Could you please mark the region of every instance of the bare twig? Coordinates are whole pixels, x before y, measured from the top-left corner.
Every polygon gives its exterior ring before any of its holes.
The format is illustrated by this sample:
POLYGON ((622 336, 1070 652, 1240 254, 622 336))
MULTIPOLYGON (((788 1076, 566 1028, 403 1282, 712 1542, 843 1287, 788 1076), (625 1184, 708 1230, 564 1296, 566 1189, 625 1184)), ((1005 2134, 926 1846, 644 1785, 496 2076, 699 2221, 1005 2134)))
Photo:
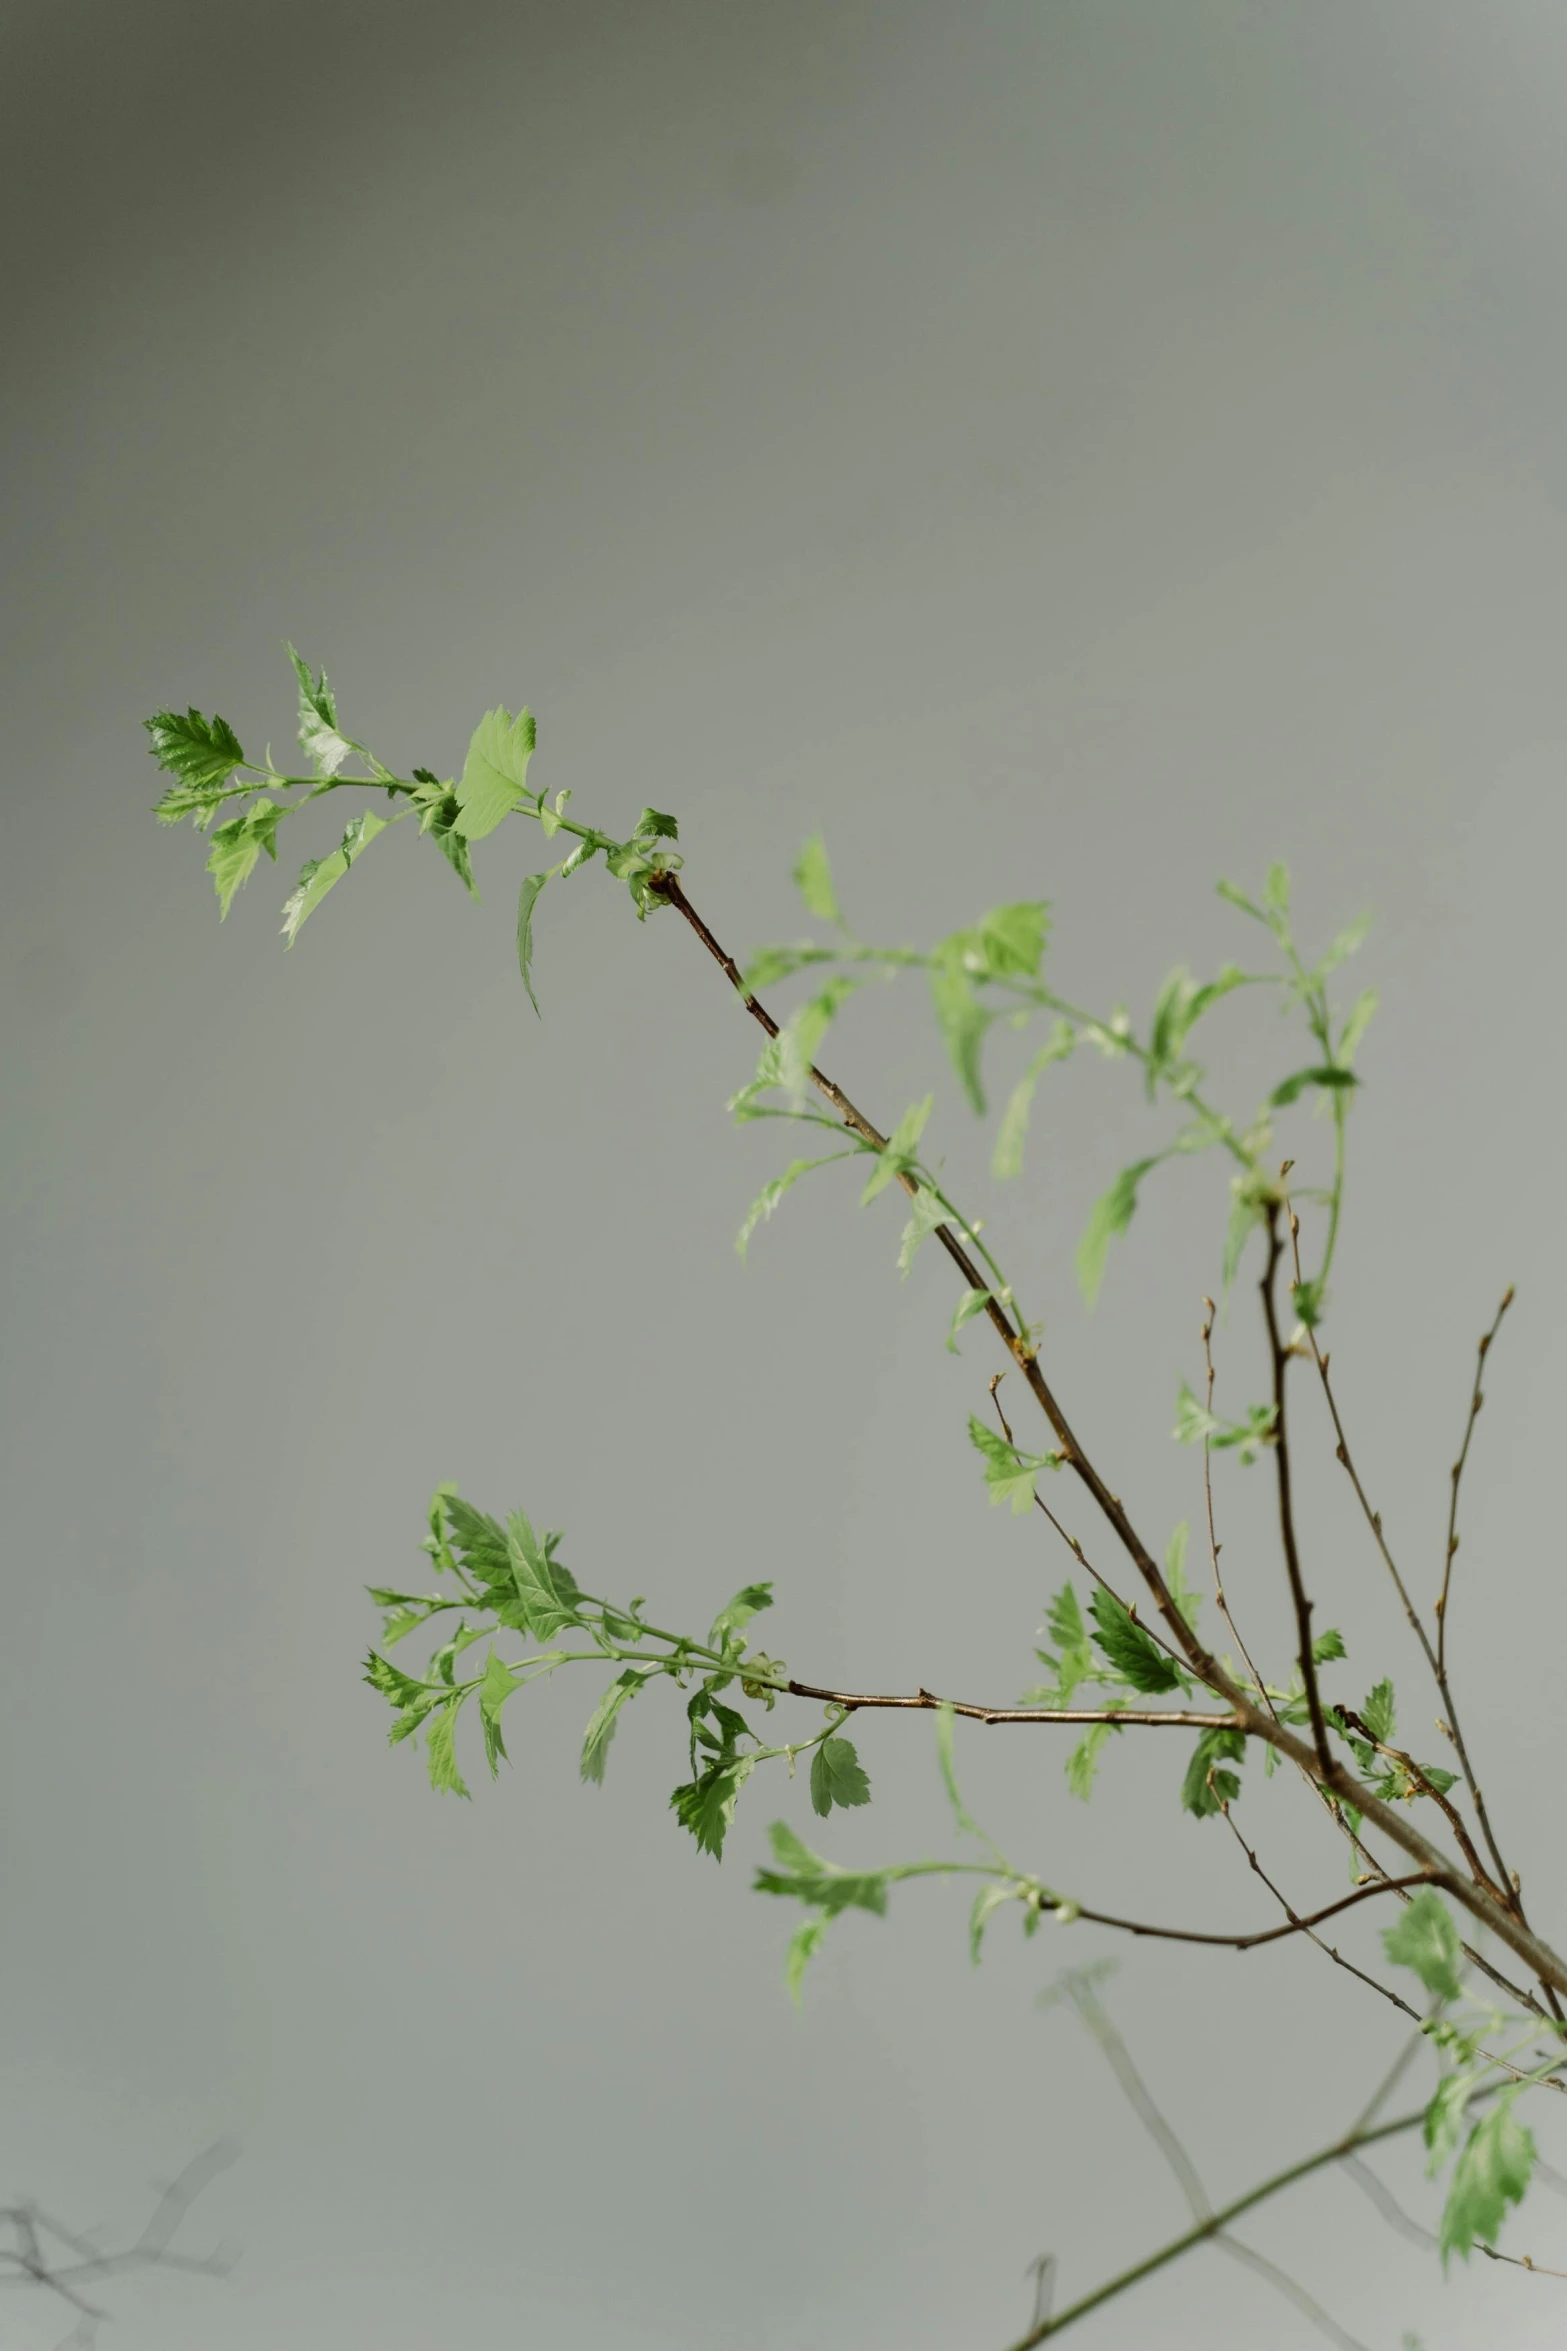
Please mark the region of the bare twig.
POLYGON ((1461 1448, 1450 1474, 1450 1504, 1441 1589, 1434 1608, 1438 1626, 1436 1665, 1438 1680, 1445 1685, 1446 1669, 1445 1647, 1452 1566, 1459 1544, 1457 1525, 1460 1486, 1478 1416, 1484 1401, 1482 1382, 1488 1353, 1516 1293, 1510 1284, 1501 1300, 1491 1326, 1478 1342, 1476 1370, 1461 1448))
MULTIPOLYGON (((1212 1478, 1212 1448, 1210 1435, 1205 1431, 1203 1442, 1204 1497, 1210 1556, 1217 1606, 1236 1643, 1257 1690, 1268 1710, 1277 1720, 1277 1709, 1236 1625, 1228 1605, 1219 1566, 1221 1546, 1216 1533, 1212 1478)), ((1212 1352, 1212 1335, 1216 1310, 1213 1300, 1205 1296, 1203 1300, 1204 1316, 1201 1331, 1206 1377, 1206 1409, 1211 1423, 1215 1388, 1215 1369, 1212 1352)))
POLYGON ((221 2248, 205 2258, 176 2252, 171 2241, 194 2200, 218 2173, 235 2160, 236 2149, 222 2142, 194 2159, 162 2193, 151 2217, 134 2242, 109 2252, 27 2200, 0 2211, 0 2285, 32 2286, 52 2293, 78 2314, 69 2344, 86 2347, 95 2342, 97 2325, 108 2314, 81 2290, 86 2285, 132 2269, 158 2266, 203 2275, 226 2275, 234 2258, 221 2248), (64 2248, 70 2259, 50 2252, 49 2240, 64 2248))
POLYGON ((1275 1297, 1275 1276, 1284 1248, 1277 1203, 1268 1212, 1269 1250, 1260 1288, 1272 1362, 1274 1413, 1273 1450, 1276 1468, 1281 1541, 1297 1626, 1299 1663, 1321 1780, 1330 1787, 1336 1784, 1339 1768, 1331 1751, 1317 1677, 1311 1629, 1312 1604, 1305 1590, 1295 1528, 1286 1404, 1286 1380, 1289 1352, 1281 1336, 1275 1297))

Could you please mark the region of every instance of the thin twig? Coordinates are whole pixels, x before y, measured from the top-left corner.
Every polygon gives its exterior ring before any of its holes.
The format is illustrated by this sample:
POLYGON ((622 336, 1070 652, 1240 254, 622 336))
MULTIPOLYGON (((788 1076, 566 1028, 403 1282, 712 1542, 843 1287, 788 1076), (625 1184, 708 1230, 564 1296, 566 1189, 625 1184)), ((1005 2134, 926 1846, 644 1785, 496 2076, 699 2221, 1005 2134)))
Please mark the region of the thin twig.
MULTIPOLYGON (((1209 1431, 1205 1429, 1203 1444, 1203 1470, 1205 1505, 1210 1557, 1217 1606, 1237 1645, 1255 1686, 1268 1710, 1277 1721, 1277 1709, 1230 1612, 1223 1586, 1219 1563, 1221 1546, 1216 1534, 1212 1478, 1212 1446, 1209 1431)), ((1215 1387, 1215 1370, 1211 1345, 1216 1309, 1212 1299, 1204 1296, 1202 1303, 1205 1311, 1201 1332, 1206 1374, 1206 1410, 1211 1424, 1215 1387)))
POLYGON ((1274 1412, 1273 1449, 1276 1467, 1281 1541, 1297 1626, 1300 1667, 1321 1781, 1329 1788, 1336 1788, 1341 1770, 1331 1751, 1317 1677, 1311 1630, 1312 1603, 1306 1593, 1295 1531, 1286 1404, 1287 1349, 1281 1336, 1274 1293, 1276 1271, 1285 1247, 1279 1226, 1280 1210, 1275 1203, 1268 1214, 1269 1251, 1260 1287, 1272 1361, 1274 1412))
POLYGON ((992 1707, 944 1699, 924 1688, 910 1694, 882 1694, 835 1691, 791 1680, 784 1686, 794 1695, 853 1710, 879 1708, 910 1709, 936 1709, 946 1705, 959 1716, 989 1724, 1045 1724, 1090 1725, 1105 1722, 1132 1727, 1194 1729, 1242 1727, 1234 1712, 1202 1712, 1186 1710, 1119 1710, 1115 1708, 1057 1709, 1046 1707, 992 1707))
POLYGON ((1460 1486, 1478 1416, 1484 1401, 1482 1383, 1488 1352, 1515 1297, 1514 1287, 1509 1285, 1501 1300, 1491 1326, 1478 1342, 1476 1370, 1461 1448, 1450 1474, 1451 1493, 1441 1590, 1434 1607, 1438 1625, 1436 1665, 1439 1682, 1446 1682, 1445 1644, 1452 1566, 1459 1544, 1457 1525, 1460 1486))

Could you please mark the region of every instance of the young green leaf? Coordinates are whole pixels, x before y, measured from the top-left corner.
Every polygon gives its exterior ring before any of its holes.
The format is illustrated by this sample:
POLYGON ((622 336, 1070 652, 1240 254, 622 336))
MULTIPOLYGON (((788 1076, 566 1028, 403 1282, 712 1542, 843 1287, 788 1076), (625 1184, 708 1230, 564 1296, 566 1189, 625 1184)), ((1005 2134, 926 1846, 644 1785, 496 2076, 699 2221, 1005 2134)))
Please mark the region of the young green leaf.
MULTIPOLYGON (((654 843, 661 839, 678 840, 678 824, 675 817, 644 806, 634 830, 634 839, 645 844, 654 843)), ((562 799, 571 797, 568 792, 562 799)))
POLYGON ((453 1698, 433 1714, 429 1722, 426 1740, 426 1757, 430 1785, 438 1792, 449 1792, 464 1798, 471 1794, 463 1779, 455 1758, 455 1734, 461 1699, 453 1698))
POLYGON ((456 792, 459 809, 454 828, 471 841, 485 837, 528 797, 527 769, 536 741, 535 722, 526 708, 514 715, 500 706, 486 713, 472 736, 456 792))
POLYGON ((1171 1692, 1182 1685, 1181 1671, 1114 1594, 1101 1586, 1096 1588, 1089 1603, 1094 1625, 1093 1638, 1112 1667, 1137 1691, 1150 1695, 1171 1692))
POLYGON ((867 1805, 871 1799, 870 1783, 858 1760, 855 1747, 848 1739, 834 1735, 823 1741, 814 1751, 810 1776, 810 1790, 813 1809, 819 1816, 826 1817, 835 1805, 846 1808, 867 1805))
POLYGON ((937 1708, 936 1723, 938 1763, 957 1826, 960 1830, 983 1839, 983 1833, 964 1805, 957 1779, 955 1765, 954 1710, 950 1702, 944 1702, 937 1708))
POLYGON ((1377 1008, 1378 998, 1376 990, 1366 990, 1356 1001, 1347 1017, 1339 1039, 1337 1057, 1339 1064, 1346 1066, 1352 1062, 1356 1051, 1377 1008))
POLYGON ((992 1292, 985 1288, 968 1288, 962 1294, 955 1309, 946 1342, 947 1349, 955 1354, 960 1352, 957 1343, 957 1335, 973 1318, 984 1310, 991 1300, 992 1292))
POLYGON ((1244 1759, 1246 1742, 1241 1731, 1215 1727, 1200 1733, 1183 1781, 1181 1796, 1182 1807, 1198 1819, 1217 1816, 1223 1803, 1236 1801, 1241 1791, 1241 1783, 1237 1773, 1217 1767, 1226 1762, 1244 1759))
POLYGON ((661 1668, 655 1663, 632 1663, 626 1667, 604 1693, 587 1724, 580 1760, 580 1777, 585 1782, 603 1784, 608 1750, 614 1736, 621 1710, 661 1668))
POLYGON ((1189 1525, 1184 1520, 1174 1530, 1167 1546, 1165 1562, 1167 1583, 1176 1606, 1187 1625, 1194 1629, 1202 1596, 1187 1586, 1185 1579, 1185 1564, 1189 1538, 1189 1525))
POLYGON ((324 669, 315 677, 291 643, 286 648, 299 685, 299 739, 317 776, 324 781, 335 776, 354 746, 338 732, 336 702, 328 684, 324 669))
POLYGON ((533 951, 532 926, 534 908, 544 888, 553 877, 551 870, 525 876, 520 887, 517 926, 517 948, 520 972, 531 1003, 537 1016, 539 1008, 531 977, 531 967, 533 951))
POLYGON ((1111 1238, 1126 1233, 1136 1209, 1140 1182, 1158 1162, 1157 1157, 1145 1159, 1123 1168, 1095 1204, 1078 1245, 1075 1263, 1082 1295, 1090 1309, 1095 1304, 1105 1271, 1111 1238))
POLYGON ((982 1887, 976 1896, 970 1913, 969 1932, 971 1963, 977 1967, 980 1963, 984 1931, 991 1917, 997 1909, 1018 1898, 1014 1887, 993 1882, 982 1887))
POLYGON ((1334 1065, 1310 1066, 1294 1072, 1275 1087, 1268 1097, 1269 1107, 1285 1107, 1294 1103, 1309 1086, 1330 1090, 1346 1091, 1359 1085, 1360 1081, 1351 1069, 1334 1065))
POLYGON ((682 1825, 694 1836, 699 1848, 721 1860, 724 1841, 733 1816, 740 1791, 755 1765, 751 1755, 735 1755, 716 1764, 691 1783, 675 1788, 669 1801, 682 1825))
POLYGON ((1313 1661, 1319 1665, 1344 1659, 1348 1655, 1342 1635, 1336 1628, 1328 1628, 1313 1641, 1313 1661))
POLYGON ((282 930, 287 945, 291 947, 308 917, 350 869, 371 841, 387 828, 387 821, 367 811, 359 815, 346 827, 339 848, 323 860, 310 861, 302 868, 298 887, 284 906, 282 930))
POLYGON ((225 918, 236 892, 252 872, 263 850, 276 862, 276 829, 285 809, 263 796, 242 814, 215 828, 212 834, 206 868, 212 876, 220 905, 220 919, 225 918))
POLYGON ((1390 1679, 1383 1679, 1373 1689, 1364 1702, 1360 1712, 1372 1739, 1384 1744, 1392 1740, 1396 1727, 1396 1718, 1394 1689, 1390 1679))
POLYGON ((1383 1947, 1391 1962, 1412 1969, 1429 1992, 1442 2001, 1456 2000, 1461 1994, 1461 1947, 1458 1931, 1449 1910, 1432 1887, 1423 1887, 1414 1894, 1397 1922, 1383 1932, 1383 1947))
POLYGON ((972 935, 960 933, 937 948, 930 974, 932 1000, 949 1056, 975 1113, 982 1116, 986 1105, 980 1066, 981 1046, 995 1015, 980 1004, 964 964, 964 953, 972 935))
POLYGON ((1494 2244, 1509 2204, 1520 2204, 1528 2190, 1536 2155, 1533 2135, 1514 2113, 1519 2090, 1515 2087, 1503 2092, 1475 2125, 1457 2162, 1439 2227, 1439 2241, 1444 2267, 1454 2252, 1467 2261, 1476 2241, 1494 2244))
POLYGON ((758 1614, 774 1606, 771 1582, 759 1582, 743 1586, 716 1616, 708 1634, 708 1647, 716 1649, 722 1648, 732 1634, 739 1632, 758 1614))
POLYGON ((507 1548, 512 1578, 530 1631, 543 1642, 567 1625, 578 1621, 579 1594, 573 1578, 560 1562, 551 1557, 547 1546, 541 1546, 526 1515, 520 1509, 509 1514, 507 1548))
POLYGON ((521 1679, 491 1650, 477 1694, 481 1726, 487 1760, 493 1778, 498 1776, 498 1762, 507 1756, 501 1733, 500 1716, 506 1700, 512 1692, 521 1685, 521 1679))
POLYGON ((985 1461, 985 1480, 992 1504, 1009 1500, 1014 1514, 1019 1516, 1033 1504, 1035 1480, 1042 1472, 1060 1468, 1063 1457, 1058 1453, 1039 1457, 1023 1453, 971 1414, 969 1420, 969 1439, 985 1461))
POLYGON ((1047 902, 1016 902, 993 909, 982 917, 977 932, 978 957, 987 976, 1035 978, 1038 973, 1049 923, 1049 910, 1047 902))
POLYGON ((908 1172, 915 1163, 919 1142, 933 1106, 934 1095, 927 1095, 921 1102, 911 1106, 899 1121, 888 1138, 886 1147, 878 1156, 861 1195, 861 1205, 867 1204, 901 1173, 908 1172))
POLYGON ((1042 1046, 1012 1090, 1002 1116, 992 1160, 992 1174, 999 1179, 1014 1177, 1022 1172, 1032 1101, 1040 1075, 1055 1061, 1067 1059, 1076 1047, 1076 1033, 1065 1019, 1058 1019, 1047 1042, 1042 1046))
MULTIPOLYGON (((160 768, 177 778, 192 795, 208 796, 221 790, 237 767, 249 764, 234 731, 222 717, 215 714, 209 721, 193 706, 184 713, 164 709, 142 723, 151 737, 150 750, 160 768)), ((173 821, 193 808, 181 807, 166 814, 165 821, 173 821)), ((163 814, 175 796, 166 792, 158 813, 163 814)))
POLYGON ((794 1932, 787 1947, 785 1962, 785 1981, 789 1996, 797 2009, 803 2005, 803 1979, 808 1964, 820 1948, 830 1923, 828 1916, 812 1916, 804 1920, 794 1932))
POLYGON ((899 1277, 907 1278, 922 1242, 948 1221, 949 1212, 930 1188, 922 1185, 913 1196, 910 1217, 903 1230, 898 1260, 899 1277))
MULTIPOLYGON (((1101 1751, 1116 1726, 1103 1721, 1090 1727, 1083 1738, 1068 1756, 1065 1772, 1069 1793, 1085 1803, 1091 1798, 1101 1751)), ((1112 1707, 1120 1701, 1111 1701, 1112 1707)))
POLYGON ((760 1868, 753 1885, 756 1891, 795 1898, 834 1917, 849 1908, 862 1908, 876 1915, 886 1914, 887 1872, 849 1872, 815 1854, 784 1822, 773 1822, 768 1831, 777 1869, 760 1868))
POLYGON ((752 1203, 736 1238, 736 1252, 744 1262, 750 1240, 760 1225, 770 1220, 785 1195, 802 1176, 832 1162, 854 1154, 846 1152, 836 1152, 815 1158, 799 1158, 792 1161, 781 1175, 771 1180, 752 1203))
POLYGON ((809 911, 820 920, 841 925, 842 918, 836 897, 827 853, 821 836, 813 835, 806 841, 793 871, 793 879, 809 911))
POLYGON ((1477 2073, 1461 2068, 1441 2077, 1426 2108, 1422 2126, 1422 2136, 1429 2152, 1426 2168, 1427 2176, 1435 2176, 1456 2147, 1462 2134, 1467 2106, 1479 2085, 1477 2073))

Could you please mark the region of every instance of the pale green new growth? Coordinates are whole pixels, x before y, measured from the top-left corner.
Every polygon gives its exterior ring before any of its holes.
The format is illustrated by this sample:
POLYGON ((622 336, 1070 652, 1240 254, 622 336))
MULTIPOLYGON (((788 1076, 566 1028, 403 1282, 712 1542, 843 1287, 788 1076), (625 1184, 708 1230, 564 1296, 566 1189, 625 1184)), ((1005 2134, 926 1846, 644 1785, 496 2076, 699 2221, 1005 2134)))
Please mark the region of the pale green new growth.
MULTIPOLYGON (((832 1145, 789 1160, 754 1199, 735 1241, 739 1255, 801 1178, 840 1159, 865 1159, 860 1201, 900 1192, 899 1272, 953 1358, 952 1461, 966 1429, 990 1499, 1029 1523, 992 1541, 1062 1540, 1080 1574, 1050 1598, 1033 1656, 1044 1677, 1014 1702, 960 1703, 927 1689, 847 1690, 797 1677, 750 1638, 775 1596, 769 1583, 743 1583, 699 1638, 581 1586, 562 1556, 564 1538, 515 1508, 502 1523, 443 1484, 433 1496, 423 1545, 435 1588, 370 1587, 383 1627, 364 1676, 390 1708, 390 1742, 418 1745, 434 1789, 466 1798, 465 1756, 500 1774, 506 1708, 535 1681, 588 1665, 580 1778, 601 1786, 625 1709, 651 1691, 628 1732, 682 1771, 668 1805, 699 1851, 720 1860, 753 1776, 824 1821, 872 1800, 862 1743, 879 1773, 905 1764, 904 1716, 935 1710, 938 1763, 961 1855, 846 1868, 775 1820, 756 1889, 801 1906, 784 1969, 794 2001, 832 1923, 853 1910, 884 1917, 893 1885, 969 1877, 968 1948, 977 1965, 997 1914, 1150 1938, 1237 1946, 1361 1933, 1363 1982, 1418 2020, 1440 2068, 1421 2114, 1371 2126, 1392 2076, 1345 2142, 1266 2181, 1255 2198, 1418 2120, 1433 2173, 1453 2167, 1437 2235, 1443 2261, 1493 2243, 1534 2172, 1534 2138, 1514 2111, 1525 2092, 1561 2087, 1567 1966, 1536 1933, 1481 1796, 1451 1687, 1445 1623, 1460 1479, 1481 1398, 1485 1338, 1452 1491, 1442 1599, 1427 1629, 1356 1466, 1318 1333, 1330 1319, 1350 1114, 1365 1090, 1354 1064, 1377 1000, 1369 988, 1342 1010, 1331 977, 1366 937, 1362 917, 1312 962, 1295 940, 1289 874, 1275 863, 1257 892, 1219 883, 1261 950, 1256 971, 1226 960, 1207 982, 1177 964, 1143 1022, 1063 994, 1047 964, 1049 909, 1042 897, 1005 902, 926 947, 866 943, 846 923, 823 839, 805 842, 793 876, 808 913, 832 935, 761 948, 738 966, 684 894, 675 817, 644 806, 623 837, 594 828, 533 782, 534 718, 497 704, 475 726, 455 780, 420 765, 401 775, 345 730, 329 680, 290 648, 303 772, 250 759, 226 718, 168 708, 145 723, 165 784, 155 815, 202 832, 221 918, 298 811, 346 790, 362 803, 323 824, 283 914, 287 945, 381 835, 409 815, 476 900, 474 857, 516 817, 560 847, 558 861, 521 879, 515 936, 520 977, 536 1012, 533 924, 548 888, 601 861, 638 915, 675 910, 765 1038, 754 1073, 729 1098, 737 1123, 783 1120, 832 1145), (1220 1155, 1203 1277, 1224 1298, 1247 1259, 1258 1270, 1266 1364, 1238 1418, 1215 1405, 1214 1303, 1203 1300, 1202 1357, 1178 1381, 1174 1432, 1191 1499, 1158 1564, 1114 1484, 1124 1465, 1096 1467, 1059 1394, 1075 1348, 1027 1313, 988 1233, 948 1175, 954 1105, 986 1113, 986 1058, 1015 1054, 989 1159, 993 1177, 1017 1187, 1039 1087, 1084 1047, 1141 1090, 1148 1148, 1104 1182, 1076 1248, 1076 1280, 1091 1309, 1115 1257, 1135 1258, 1142 1188, 1178 1158, 1220 1155), (1061 1791, 1087 1802, 1112 1736, 1119 1774, 1158 1770, 1171 1837, 1206 1834, 1249 1858, 1247 1926, 1223 1931, 1103 1912, 1008 1860, 966 1807, 956 1775, 955 1725, 976 1716, 1019 1766, 1057 1738, 1030 1833, 1048 1860, 1061 1791), (1393 1680, 1379 1672, 1358 1709, 1325 1693, 1349 1646, 1338 1628, 1313 1629, 1309 1562, 1295 1516, 1292 1458, 1317 1437, 1286 1399, 1312 1377, 1380 1572, 1388 1572, 1436 1690, 1450 1764, 1423 1763, 1400 1746, 1393 1680), (923 972, 950 1075, 885 1132, 819 1065, 830 1035, 868 984, 923 972), (1316 1826, 1345 1838, 1351 1891, 1257 1911, 1273 1882, 1249 1840, 1271 1836, 1271 1790, 1242 1775, 1257 1748, 1279 1791, 1305 1787, 1316 1826), (1279 1656, 1258 1664, 1234 1613, 1249 1617, 1263 1562, 1238 1552, 1231 1592, 1220 1565, 1228 1460, 1274 1487, 1287 1632, 1279 1656), (1252 1108, 1226 1106, 1192 1051, 1260 1002, 1291 1018, 1282 1071, 1252 1108), (1358 1913, 1373 1900, 1400 1905, 1378 1937, 1358 1913), (774 1014, 756 992, 798 984, 798 1001, 774 1014), (970 1366, 984 1339, 996 1377, 970 1366)), ((1195 2210, 1194 2230, 1027 2332, 1025 2351, 1221 2228, 1195 2210)), ((745 1529, 709 1527, 688 1497, 680 1543, 745 1563, 745 1529)), ((1059 1267, 1040 1272, 1027 1190, 1012 1192, 1032 1282, 1061 1291, 1059 1267)), ((964 1608, 993 1586, 977 1550, 947 1577, 964 1608)))

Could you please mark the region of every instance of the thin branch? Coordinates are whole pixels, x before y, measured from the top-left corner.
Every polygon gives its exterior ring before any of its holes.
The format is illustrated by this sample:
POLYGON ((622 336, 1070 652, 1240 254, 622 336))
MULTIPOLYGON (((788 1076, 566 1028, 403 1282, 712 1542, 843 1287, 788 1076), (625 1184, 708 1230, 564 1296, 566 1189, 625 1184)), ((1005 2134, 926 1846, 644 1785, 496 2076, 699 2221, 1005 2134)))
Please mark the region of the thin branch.
POLYGON ((1276 1204, 1269 1211, 1269 1251, 1260 1287, 1272 1361, 1274 1412, 1274 1442, 1281 1540, 1297 1625, 1299 1661, 1320 1776, 1325 1786, 1336 1786, 1339 1768, 1331 1751, 1317 1677, 1311 1630, 1312 1603, 1306 1594, 1295 1529, 1286 1405, 1286 1377, 1289 1354, 1280 1333, 1275 1296, 1275 1276, 1285 1246, 1279 1227, 1280 1210, 1276 1204))
POLYGON ((1450 1472, 1451 1493, 1441 1590, 1434 1609, 1438 1625, 1436 1667, 1439 1681, 1445 1685, 1445 1645, 1452 1566, 1459 1544, 1457 1526, 1460 1486, 1478 1416, 1484 1401, 1482 1385, 1487 1356, 1516 1293, 1510 1284, 1501 1300, 1491 1326, 1478 1342, 1476 1370, 1460 1453, 1450 1472))
POLYGON ((1241 1721, 1233 1711, 1205 1712, 1186 1710, 1120 1710, 1115 1708, 1059 1709, 1044 1707, 992 1707, 944 1699, 924 1688, 910 1694, 883 1694, 837 1691, 791 1680, 784 1686, 794 1695, 853 1710, 879 1708, 931 1710, 949 1705, 956 1715, 990 1724, 1018 1723, 1088 1725, 1109 1722, 1118 1726, 1183 1729, 1242 1728, 1241 1721))
MULTIPOLYGON (((1423 2022, 1420 2013, 1399 1994, 1344 1958, 1340 1952, 1316 1935, 1307 1921, 1302 1920, 1262 1867, 1254 1850, 1248 1843, 1233 1819, 1228 1801, 1220 1803, 1221 1814, 1247 1858, 1251 1868, 1261 1879, 1293 1925, 1305 1932, 1335 1963, 1382 1996, 1418 2026, 1423 2022)), ((1394 1888, 1398 1882, 1387 1879, 1384 1873, 1378 1883, 1378 1890, 1394 1888)))
MULTIPOLYGON (((1210 1557, 1217 1606, 1235 1641, 1255 1685, 1270 1713, 1277 1721, 1277 1710, 1229 1610, 1219 1567, 1221 1546, 1216 1534, 1212 1478, 1212 1447, 1210 1433, 1205 1429, 1203 1441, 1203 1472, 1205 1505, 1210 1557)), ((1216 1309, 1212 1299, 1204 1296, 1202 1303, 1205 1311, 1201 1332, 1206 1374, 1206 1407, 1210 1424, 1213 1416, 1215 1373, 1211 1343, 1216 1309)))
POLYGON ((1344 2157, 1341 2167, 1374 2205, 1388 2224, 1409 2241, 1425 2249, 1435 2248, 1439 2242, 1437 2236, 1406 2212, 1381 2179, 1355 2154, 1344 2157))
POLYGON ((1301 2285, 1267 2257, 1222 2230, 1213 2240, 1217 2247, 1270 2283, 1329 2341, 1340 2347, 1338 2351, 1368 2351, 1362 2340, 1349 2334, 1301 2285))

